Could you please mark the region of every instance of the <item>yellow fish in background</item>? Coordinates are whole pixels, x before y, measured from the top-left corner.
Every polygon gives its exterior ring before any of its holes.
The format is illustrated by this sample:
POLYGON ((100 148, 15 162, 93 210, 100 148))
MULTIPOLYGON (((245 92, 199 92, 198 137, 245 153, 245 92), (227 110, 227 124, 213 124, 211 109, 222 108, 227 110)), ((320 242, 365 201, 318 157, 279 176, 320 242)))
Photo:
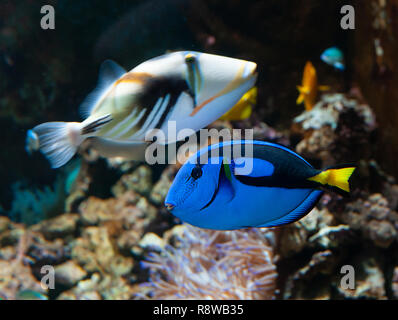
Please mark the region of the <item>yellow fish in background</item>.
POLYGON ((316 70, 313 65, 309 60, 305 66, 303 74, 302 82, 302 86, 296 86, 300 94, 296 101, 298 105, 304 102, 306 112, 309 111, 315 106, 318 90, 323 91, 329 90, 331 88, 328 86, 318 86, 316 70))
POLYGON ((252 110, 254 106, 257 102, 257 87, 253 87, 243 95, 241 99, 237 102, 237 104, 221 117, 220 120, 226 120, 235 121, 248 119, 251 116, 252 110))

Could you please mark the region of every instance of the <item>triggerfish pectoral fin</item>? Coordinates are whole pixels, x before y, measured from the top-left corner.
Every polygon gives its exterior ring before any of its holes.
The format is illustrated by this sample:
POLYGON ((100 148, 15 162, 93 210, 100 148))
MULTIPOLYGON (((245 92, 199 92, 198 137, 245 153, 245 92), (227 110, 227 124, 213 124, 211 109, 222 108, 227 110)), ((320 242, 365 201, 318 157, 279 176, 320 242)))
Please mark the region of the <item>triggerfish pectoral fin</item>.
POLYGON ((349 194, 350 190, 349 180, 356 168, 351 166, 346 167, 336 167, 327 169, 312 177, 308 178, 309 181, 313 181, 332 188, 337 188, 336 190, 345 192, 349 194))
POLYGON ((296 221, 300 219, 306 215, 312 210, 319 200, 323 194, 323 190, 314 190, 305 198, 303 202, 292 211, 286 215, 278 219, 264 223, 266 224, 255 226, 258 227, 276 227, 285 225, 296 221))

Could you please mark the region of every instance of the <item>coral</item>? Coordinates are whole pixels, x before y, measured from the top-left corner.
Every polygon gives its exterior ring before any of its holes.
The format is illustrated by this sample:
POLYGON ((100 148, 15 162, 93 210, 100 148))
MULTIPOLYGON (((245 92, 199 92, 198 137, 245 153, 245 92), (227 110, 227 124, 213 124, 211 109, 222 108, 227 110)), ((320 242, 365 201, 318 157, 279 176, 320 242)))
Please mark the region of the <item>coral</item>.
POLYGON ((102 199, 94 197, 90 197, 79 206, 79 210, 81 213, 81 221, 87 225, 97 225, 106 222, 114 223, 118 222, 128 230, 133 226, 135 231, 143 233, 143 231, 156 216, 157 212, 156 208, 151 205, 146 199, 135 192, 130 190, 116 198, 102 199))
MULTIPOLYGON (((9 300, 18 298, 18 294, 26 290, 31 290, 38 293, 46 293, 46 291, 42 288, 40 283, 34 276, 25 256, 30 244, 31 236, 28 232, 22 229, 18 229, 19 236, 17 244, 13 247, 8 247, 12 250, 7 254, 11 256, 4 257, 4 249, 0 254, 0 298, 9 300), (5 259, 2 259, 2 255, 5 259)), ((3 235, 0 242, 5 240, 3 235)))
POLYGON ((361 256, 355 257, 354 262, 351 264, 355 265, 355 289, 344 289, 341 285, 336 285, 338 293, 342 295, 345 298, 354 298, 358 299, 362 298, 373 299, 386 299, 385 284, 385 280, 382 268, 375 258, 364 255, 365 256, 361 256))
POLYGON ((298 270, 289 276, 285 284, 283 296, 284 299, 309 299, 307 298, 322 300, 331 298, 331 291, 329 285, 325 285, 325 279, 332 273, 336 263, 336 258, 332 251, 327 250, 314 253, 309 262, 298 270), (308 287, 307 283, 311 281, 314 285, 308 287), (314 278, 317 278, 318 282, 314 283, 314 278))
POLYGON ((63 214, 59 216, 51 219, 42 221, 42 222, 31 227, 31 231, 41 232, 44 236, 46 238, 50 240, 58 238, 64 238, 67 236, 72 236, 77 229, 78 215, 76 214, 63 214))
POLYGON ((56 213, 62 212, 62 208, 65 194, 64 193, 62 183, 55 183, 54 189, 46 185, 43 190, 37 189, 31 189, 24 187, 21 183, 17 182, 11 187, 15 196, 12 203, 12 207, 8 214, 14 221, 22 222, 31 225, 44 219, 49 215, 56 213))
POLYGON ((311 246, 319 246, 318 243, 327 243, 328 246, 322 245, 323 249, 328 248, 331 243, 326 230, 329 230, 330 226, 335 226, 337 223, 331 213, 325 208, 321 210, 314 208, 310 213, 298 222, 285 226, 284 228, 278 229, 278 235, 277 239, 278 245, 278 252, 281 256, 286 258, 299 253, 311 243, 311 246))
POLYGON ((380 194, 372 194, 366 199, 359 199, 353 202, 347 204, 346 209, 344 212, 338 214, 339 218, 350 226, 354 230, 359 230, 365 238, 370 240, 377 246, 384 248, 389 247, 393 242, 398 240, 398 213, 390 209, 388 205, 388 200, 380 194))
POLYGON ((107 228, 105 227, 88 227, 83 232, 82 237, 78 238, 70 244, 71 248, 71 258, 77 261, 79 265, 83 266, 85 270, 92 273, 97 272, 108 273, 118 275, 123 275, 129 273, 134 264, 132 258, 126 258, 118 254, 114 247, 107 228))
MULTIPOLYGON (((169 246, 160 253, 152 253, 148 261, 144 262, 144 266, 149 268, 151 272, 150 282, 142 285, 147 290, 150 297, 154 299, 273 299, 277 275, 272 247, 267 241, 263 232, 259 230, 229 231, 224 232, 204 230, 186 225, 179 247, 173 247, 169 246)), ((264 231, 269 234, 273 231, 264 231)))
POLYGON ((296 147, 296 151, 300 154, 310 159, 321 159, 323 168, 337 163, 341 161, 352 161, 369 158, 369 148, 367 148, 371 134, 375 130, 376 126, 375 116, 369 106, 353 98, 349 98, 342 94, 325 94, 312 110, 305 111, 294 119, 295 124, 292 128, 295 133, 303 136, 303 138, 296 147))
POLYGON ((154 204, 159 205, 163 205, 164 200, 175 176, 178 170, 177 167, 178 166, 170 165, 163 171, 161 176, 159 180, 156 182, 151 191, 149 198, 154 204))
POLYGON ((115 300, 124 300, 131 299, 135 292, 134 287, 130 286, 126 280, 120 277, 112 277, 109 275, 104 275, 102 276, 98 273, 94 273, 90 278, 80 281, 78 285, 67 291, 65 291, 59 295, 58 300, 98 300, 102 299, 115 300))
POLYGON ((396 299, 398 299, 398 266, 394 268, 393 276, 392 281, 392 285, 393 297, 396 299))
POLYGON ((70 287, 76 284, 81 280, 86 277, 87 273, 82 267, 72 260, 56 266, 54 270, 55 272, 56 282, 70 287))
POLYGON ((41 189, 28 187, 20 182, 16 182, 12 187, 14 198, 8 215, 12 220, 30 225, 37 223, 42 220, 64 212, 64 205, 66 197, 73 189, 73 187, 80 170, 80 161, 74 161, 69 164, 60 171, 53 186, 45 186, 41 189))
POLYGON ((330 126, 334 130, 336 130, 338 126, 340 114, 346 112, 351 109, 355 111, 362 119, 365 125, 366 131, 373 131, 376 125, 373 112, 368 105, 359 103, 354 99, 348 99, 344 94, 326 94, 322 96, 320 101, 309 111, 305 111, 294 119, 295 122, 300 123, 304 130, 313 129, 319 129, 326 125, 330 126))
POLYGON ((152 187, 152 172, 147 165, 142 165, 139 167, 130 174, 126 174, 122 176, 120 180, 112 187, 112 191, 115 196, 117 196, 123 193, 127 190, 132 190, 137 192, 143 195, 148 195, 152 187))

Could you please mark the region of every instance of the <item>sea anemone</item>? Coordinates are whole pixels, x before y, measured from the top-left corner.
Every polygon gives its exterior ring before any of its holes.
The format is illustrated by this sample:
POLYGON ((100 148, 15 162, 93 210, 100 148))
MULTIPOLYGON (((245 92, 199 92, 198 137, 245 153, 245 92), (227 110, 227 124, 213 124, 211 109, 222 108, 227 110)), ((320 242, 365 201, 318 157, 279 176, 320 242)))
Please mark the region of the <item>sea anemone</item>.
POLYGON ((217 231, 205 230, 186 225, 179 240, 181 241, 178 247, 167 246, 158 253, 151 253, 148 261, 143 262, 143 266, 150 269, 150 281, 142 285, 147 293, 146 298, 161 299, 240 299, 246 300, 255 299, 274 299, 276 280, 277 276, 272 246, 269 239, 273 237, 273 232, 269 230, 263 231, 256 229, 237 231, 217 231))

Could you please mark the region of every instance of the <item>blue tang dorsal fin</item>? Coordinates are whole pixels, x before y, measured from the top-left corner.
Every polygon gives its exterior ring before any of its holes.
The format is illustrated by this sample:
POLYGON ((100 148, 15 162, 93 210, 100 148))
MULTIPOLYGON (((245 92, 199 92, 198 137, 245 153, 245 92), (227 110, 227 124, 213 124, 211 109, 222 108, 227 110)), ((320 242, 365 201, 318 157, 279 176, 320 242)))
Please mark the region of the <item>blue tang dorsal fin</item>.
POLYGON ((90 115, 93 108, 101 98, 110 86, 117 80, 126 73, 126 70, 119 65, 115 62, 108 59, 103 62, 100 67, 98 81, 97 86, 85 99, 81 104, 79 108, 81 114, 83 118, 87 118, 90 115))

